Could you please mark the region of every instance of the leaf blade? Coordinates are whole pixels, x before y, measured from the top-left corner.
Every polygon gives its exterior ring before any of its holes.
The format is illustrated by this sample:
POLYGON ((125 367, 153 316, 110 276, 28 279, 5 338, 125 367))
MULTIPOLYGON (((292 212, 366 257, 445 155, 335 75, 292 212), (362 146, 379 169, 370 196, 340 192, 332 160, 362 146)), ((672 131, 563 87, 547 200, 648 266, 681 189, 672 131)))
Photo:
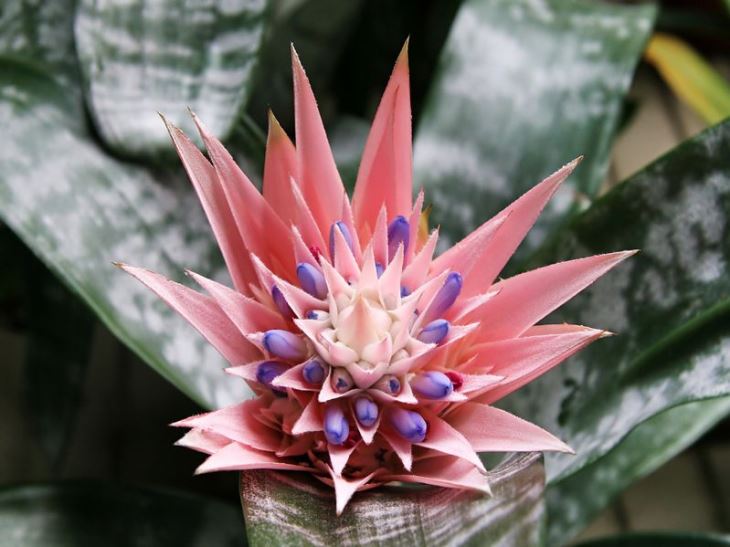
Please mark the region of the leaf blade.
POLYGON ((315 545, 384 543, 401 545, 414 544, 444 544, 537 545, 542 535, 542 510, 543 470, 539 454, 533 453, 510 457, 491 472, 492 497, 472 492, 441 488, 383 488, 356 494, 340 517, 336 516, 332 489, 321 485, 317 481, 287 474, 264 471, 246 472, 241 475, 241 497, 250 545, 264 545, 297 543, 303 537, 315 545))
POLYGON ((208 277, 226 278, 211 232, 188 182, 178 173, 156 172, 122 163, 104 154, 89 137, 78 119, 73 101, 50 78, 28 66, 5 60, 1 77, 0 110, 8 124, 8 144, 0 153, 0 215, 40 258, 93 308, 97 315, 123 341, 173 384, 204 406, 217 407, 239 400, 249 392, 242 385, 230 382, 220 370, 225 364, 223 359, 174 314, 144 288, 114 268, 111 262, 120 260, 149 267, 171 277, 181 278, 185 267, 196 269, 208 277))
POLYGON ((578 453, 572 460, 552 455, 547 461, 549 484, 568 478, 607 453, 636 426, 660 412, 683 403, 730 394, 730 354, 726 349, 730 341, 730 277, 727 272, 730 244, 728 238, 730 206, 730 123, 724 122, 691 139, 610 192, 579 217, 536 257, 535 262, 550 262, 628 246, 639 247, 643 251, 563 307, 550 321, 570 320, 618 332, 619 336, 601 341, 507 400, 508 406, 519 415, 536 420, 572 445, 578 453))
POLYGON ((253 86, 253 74, 263 34, 267 0, 238 3, 216 1, 199 5, 178 0, 167 0, 133 6, 124 1, 96 2, 92 0, 80 0, 74 25, 75 37, 88 105, 99 133, 109 147, 122 156, 153 158, 160 153, 170 155, 169 138, 156 113, 161 112, 173 123, 192 135, 196 132, 186 109, 195 110, 215 135, 225 139, 234 127, 253 86))
POLYGON ((709 124, 715 124, 730 116, 730 84, 706 61, 692 48, 681 39, 658 32, 652 37, 646 50, 645 57, 659 72, 673 91, 677 95, 691 107, 709 124))
POLYGON ((532 231, 521 252, 533 247, 573 211, 576 192, 592 198, 607 171, 609 154, 622 103, 644 43, 654 22, 655 10, 650 6, 625 6, 558 0, 543 3, 471 0, 463 3, 444 49, 416 133, 414 163, 418 181, 438 206, 434 208, 434 222, 441 225, 452 244, 557 168, 584 153, 586 159, 532 231))

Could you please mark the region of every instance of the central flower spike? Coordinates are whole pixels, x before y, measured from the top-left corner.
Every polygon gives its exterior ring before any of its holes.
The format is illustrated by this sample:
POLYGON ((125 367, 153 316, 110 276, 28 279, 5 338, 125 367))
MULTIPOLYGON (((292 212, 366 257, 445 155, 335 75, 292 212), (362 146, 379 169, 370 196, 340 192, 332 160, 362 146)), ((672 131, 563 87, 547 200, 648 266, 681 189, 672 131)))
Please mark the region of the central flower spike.
POLYGON ((296 147, 271 115, 261 195, 219 142, 194 118, 211 160, 207 159, 180 130, 168 124, 170 134, 202 203, 231 275, 233 289, 189 271, 207 296, 138 267, 120 266, 151 288, 204 335, 233 365, 226 371, 247 381, 256 397, 233 406, 183 420, 173 425, 191 429, 178 443, 210 455, 197 472, 262 469, 306 471, 335 489, 338 514, 356 491, 398 480, 490 492, 486 472, 477 452, 550 450, 571 451, 560 439, 491 405, 607 333, 578 325, 539 325, 535 324, 631 253, 614 253, 560 263, 502 280, 496 278, 559 184, 576 168, 577 160, 561 168, 449 250, 434 257, 439 232, 423 233, 423 193, 412 201, 411 124, 407 58, 404 47, 379 107, 362 156, 352 201, 348 200, 333 159, 311 87, 295 53, 293 59, 296 123, 296 147))

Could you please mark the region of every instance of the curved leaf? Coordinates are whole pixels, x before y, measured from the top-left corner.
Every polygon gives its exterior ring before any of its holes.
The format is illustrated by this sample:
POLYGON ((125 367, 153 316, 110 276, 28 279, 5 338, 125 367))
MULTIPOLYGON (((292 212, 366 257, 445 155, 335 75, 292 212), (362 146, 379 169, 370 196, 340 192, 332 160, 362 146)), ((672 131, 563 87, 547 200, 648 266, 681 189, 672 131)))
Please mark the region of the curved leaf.
POLYGON ((0 223, 0 254, 4 261, 4 267, 0 274, 0 307, 3 326, 17 331, 25 340, 19 410, 32 431, 33 439, 40 445, 52 474, 59 469, 64 457, 67 443, 74 429, 92 342, 95 323, 93 316, 85 305, 58 280, 4 224, 0 223))
POLYGON ((14 487, 0 490, 0 545, 21 545, 25 547, 122 545, 231 546, 245 545, 245 533, 240 512, 237 508, 220 502, 186 494, 148 489, 124 487, 97 481, 86 481, 14 487))
POLYGON ((0 59, 0 118, 4 119, 5 145, 0 148, 0 215, 34 252, 58 275, 87 302, 114 333, 178 388, 205 406, 222 406, 241 398, 247 389, 222 375, 223 359, 182 321, 146 289, 114 268, 111 262, 117 260, 152 268, 172 277, 180 277, 185 266, 212 277, 225 276, 219 252, 189 183, 177 173, 154 172, 113 160, 95 145, 83 127, 83 117, 68 94, 49 77, 21 63, 0 59))
POLYGON ((249 542, 252 546, 311 544, 318 545, 488 545, 496 546, 539 545, 542 536, 544 471, 540 455, 533 453, 509 457, 490 473, 491 496, 464 490, 431 487, 425 488, 415 487, 381 488, 368 492, 356 493, 341 516, 336 517, 333 490, 310 477, 267 471, 246 472, 241 474, 240 490, 249 542))
POLYGON ((195 132, 187 108, 194 110, 214 133, 224 139, 230 132, 253 85, 252 70, 256 62, 262 35, 266 0, 193 2, 181 0, 161 0, 133 3, 126 0, 79 0, 75 29, 76 42, 89 105, 96 127, 107 144, 120 154, 152 157, 160 152, 170 154, 169 138, 156 113, 161 112, 172 122, 190 133, 195 132))
POLYGON ((550 484, 546 492, 546 501, 548 517, 548 545, 563 545, 586 525, 622 491, 632 483, 650 473, 690 445, 710 428, 730 413, 730 396, 714 399, 684 404, 665 411, 649 419, 638 426, 612 450, 591 464, 564 479, 550 484))
POLYGON ((52 2, 37 2, 33 0, 3 0, 0 10, 0 54, 13 55, 50 67, 63 80, 70 77, 76 77, 78 73, 74 43, 73 28, 76 0, 56 0, 52 2))
POLYGON ((689 44, 678 38, 658 32, 653 36, 648 45, 645 56, 648 61, 653 64, 674 92, 710 124, 716 123, 730 116, 730 83, 694 50, 689 44))
POLYGON ((563 164, 582 154, 586 159, 540 218, 521 251, 532 248, 571 211, 577 193, 593 197, 606 173, 612 141, 633 70, 652 27, 655 11, 651 6, 623 6, 576 0, 550 0, 538 3, 527 0, 466 0, 460 9, 440 59, 416 134, 414 162, 417 183, 426 187, 428 198, 438 205, 433 212, 434 223, 440 224, 447 243, 455 242, 563 164))
POLYGON ((53 275, 25 248, 23 273, 26 277, 27 298, 29 307, 28 325, 25 332, 27 347, 24 368, 24 398, 29 420, 52 469, 57 471, 63 461, 68 441, 74 430, 78 408, 81 401, 86 373, 91 351, 95 322, 88 308, 53 275))
POLYGON ((254 94, 247 109, 251 116, 263 123, 267 109, 271 108, 285 128, 293 126, 291 64, 290 43, 294 44, 300 57, 306 65, 308 77, 314 86, 321 109, 326 103, 325 89, 343 49, 344 43, 361 10, 363 0, 270 0, 272 8, 270 22, 267 27, 261 51, 256 87, 260 92, 254 94))
POLYGON ((704 132, 680 146, 604 196, 557 237, 555 243, 541 253, 535 262, 546 263, 613 250, 635 247, 642 250, 551 316, 550 322, 568 321, 612 330, 620 335, 598 342, 556 370, 529 385, 508 400, 510 408, 523 417, 537 421, 568 442, 578 452, 575 457, 550 456, 547 461, 548 479, 551 483, 571 475, 608 452, 637 425, 660 412, 682 403, 730 394, 730 156, 730 120, 704 132))

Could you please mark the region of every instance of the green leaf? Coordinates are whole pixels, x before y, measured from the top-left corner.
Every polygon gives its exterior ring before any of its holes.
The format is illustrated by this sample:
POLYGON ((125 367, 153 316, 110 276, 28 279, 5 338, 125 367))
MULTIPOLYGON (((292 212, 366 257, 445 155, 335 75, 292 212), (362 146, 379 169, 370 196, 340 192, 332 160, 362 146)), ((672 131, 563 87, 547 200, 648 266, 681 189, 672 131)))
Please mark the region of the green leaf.
POLYGON ((656 10, 651 6, 628 6, 576 0, 550 0, 538 3, 527 0, 466 0, 460 9, 444 49, 416 133, 414 158, 417 184, 425 186, 428 198, 434 203, 433 222, 441 225, 447 243, 455 242, 556 169, 581 154, 586 159, 543 215, 521 250, 532 249, 573 211, 577 195, 593 197, 607 172, 609 156, 622 105, 635 66, 652 27, 656 10))
POLYGON ((253 546, 298 545, 306 538, 306 544, 325 545, 441 545, 445 544, 496 545, 538 545, 543 532, 543 504, 544 472, 540 455, 532 453, 510 457, 490 473, 492 497, 468 491, 442 488, 385 487, 355 495, 341 516, 336 517, 333 490, 311 478, 267 471, 246 472, 241 474, 241 496, 249 544, 253 546))
POLYGON ((0 6, 0 54, 13 55, 51 68, 58 77, 63 80, 77 76, 78 72, 73 34, 73 28, 76 0, 55 0, 51 2, 37 2, 33 0, 4 0, 0 6))
POLYGON ((220 502, 186 494, 153 489, 124 487, 99 481, 80 481, 53 484, 15 487, 0 490, 0 545, 6 547, 21 545, 25 547, 123 545, 230 546, 245 545, 245 532, 239 509, 220 502))
POLYGON ((694 50, 689 44, 678 38, 657 32, 652 38, 647 48, 645 56, 648 61, 653 64, 676 95, 690 106, 709 124, 714 124, 730 116, 730 83, 694 50))
POLYGON ((0 254, 6 262, 0 274, 0 303, 5 321, 4 327, 15 330, 24 337, 26 349, 23 367, 22 400, 24 415, 47 460, 51 472, 55 473, 62 463, 66 446, 74 428, 90 351, 95 323, 92 315, 85 305, 54 276, 5 225, 0 224, 0 254))
POLYGON ((568 362, 508 399, 508 406, 519 415, 542 424, 572 445, 577 456, 550 456, 546 462, 549 483, 571 476, 610 451, 636 426, 660 412, 683 403, 730 394, 730 272, 728 268, 730 256, 730 120, 704 132, 681 145, 607 194, 573 222, 533 262, 542 264, 619 249, 638 248, 642 251, 615 269, 548 318, 552 324, 566 321, 615 331, 617 335, 597 342, 568 362))
POLYGON ((343 50, 344 43, 360 12, 363 0, 272 0, 271 19, 266 31, 258 68, 256 90, 247 109, 254 119, 264 122, 267 109, 271 108, 285 128, 293 126, 291 63, 289 44, 294 45, 306 68, 308 76, 314 87, 320 107, 326 118, 332 104, 326 93, 327 85, 343 50))
POLYGON ((156 112, 162 112, 175 124, 192 134, 193 125, 187 112, 188 107, 197 112, 213 133, 223 138, 229 135, 252 88, 252 75, 263 34, 266 0, 239 2, 220 0, 199 4, 177 0, 158 0, 153 3, 132 4, 124 0, 97 1, 80 0, 74 29, 80 63, 86 86, 85 93, 94 122, 105 143, 121 155, 154 157, 160 152, 170 154, 169 138, 156 112))
POLYGON ((342 116, 335 121, 328 133, 336 163, 344 184, 352 194, 354 187, 361 157, 370 127, 368 122, 360 118, 352 116, 342 116))
POLYGON ((730 545, 730 536, 726 535, 685 532, 655 532, 651 533, 636 533, 624 534, 610 537, 578 543, 575 547, 724 547, 730 545))
POLYGON ((591 464, 562 480, 550 484, 545 492, 548 517, 548 545, 563 545, 586 525, 622 491, 635 481, 649 474, 690 445, 705 432, 730 413, 730 396, 684 404, 662 412, 639 425, 608 453, 591 464))
POLYGON ((141 285, 112 266, 114 260, 147 267, 179 279, 185 266, 215 278, 225 277, 220 256, 197 199, 180 169, 173 173, 151 171, 114 160, 97 147, 82 124, 84 118, 69 95, 48 76, 18 62, 0 59, 0 117, 5 121, 5 145, 0 148, 0 216, 46 264, 86 301, 112 331, 175 386, 206 407, 217 407, 239 399, 247 393, 242 383, 230 381, 221 371, 225 361, 181 319, 141 285))
POLYGON ((92 343, 95 321, 88 308, 33 256, 26 249, 23 272, 26 277, 29 308, 28 324, 25 332, 27 348, 24 366, 25 392, 24 397, 29 419, 53 471, 57 470, 62 463, 67 443, 73 431, 80 402, 92 343))

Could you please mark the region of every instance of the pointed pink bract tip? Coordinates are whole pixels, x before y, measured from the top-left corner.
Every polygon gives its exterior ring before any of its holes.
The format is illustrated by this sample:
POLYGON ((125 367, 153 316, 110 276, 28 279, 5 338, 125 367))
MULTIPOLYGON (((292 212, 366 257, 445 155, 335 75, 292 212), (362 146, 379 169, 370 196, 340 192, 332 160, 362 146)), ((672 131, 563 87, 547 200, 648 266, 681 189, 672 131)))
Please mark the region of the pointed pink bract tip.
POLYGON ((282 138, 289 139, 288 135, 281 125, 270 108, 268 111, 268 138, 267 136, 268 143, 282 138))
POLYGON ((398 67, 403 67, 407 69, 409 65, 409 45, 410 37, 411 36, 407 37, 397 58, 395 66, 398 67))

